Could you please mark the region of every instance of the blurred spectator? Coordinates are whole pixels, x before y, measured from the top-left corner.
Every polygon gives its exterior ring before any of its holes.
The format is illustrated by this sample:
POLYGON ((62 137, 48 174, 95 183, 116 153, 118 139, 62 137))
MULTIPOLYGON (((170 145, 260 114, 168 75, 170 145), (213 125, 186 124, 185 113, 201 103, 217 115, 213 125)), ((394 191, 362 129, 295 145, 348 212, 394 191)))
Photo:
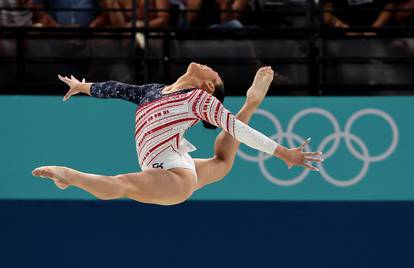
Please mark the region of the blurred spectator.
MULTIPOLYGON (((4 26, 13 27, 18 27, 31 26, 32 22, 32 12, 29 10, 7 10, 7 8, 11 9, 20 8, 30 8, 30 0, 2 0, 0 3, 0 27, 4 26)), ((15 40, 0 39, 0 56, 15 56, 16 52, 16 44, 15 40)))
MULTIPOLYGON (((29 10, 12 10, 0 9, 0 26, 30 26, 32 23, 32 12, 29 10)), ((0 3, 0 8, 29 8, 31 0, 2 0, 0 3)))
POLYGON ((98 0, 32 0, 34 8, 43 9, 90 9, 88 10, 73 10, 75 11, 67 10, 63 10, 61 11, 57 10, 45 11, 39 10, 34 12, 34 16, 33 20, 34 26, 45 27, 57 27, 61 26, 78 27, 88 27, 95 18, 97 14, 96 11, 98 8, 98 0))
POLYGON ((247 10, 249 2, 248 0, 180 0, 181 5, 190 11, 185 16, 187 25, 199 27, 210 27, 239 28, 243 27, 239 19, 243 16, 243 12, 247 10))
MULTIPOLYGON (((323 17, 325 23, 333 27, 340 28, 348 28, 354 26, 370 26, 374 28, 378 28, 382 27, 391 21, 393 15, 392 11, 381 10, 384 9, 391 9, 395 7, 395 1, 375 0, 338 0, 334 1, 326 0, 322 2, 324 10, 336 9, 332 11, 324 12, 323 17), (362 9, 374 9, 367 11, 362 9)), ((373 35, 373 33, 349 33, 349 35, 356 35, 360 34, 369 35, 373 35)))
MULTIPOLYGON (((353 27, 380 28, 393 23, 394 11, 385 9, 394 9, 397 1, 375 0, 326 0, 321 3, 324 10, 329 12, 323 12, 323 20, 328 25, 337 28, 351 28, 353 27)), ((328 83, 361 84, 367 83, 372 85, 389 83, 389 81, 398 81, 399 75, 395 65, 389 64, 379 59, 365 64, 353 64, 340 61, 326 63, 324 70, 324 76, 328 83)), ((380 38, 371 39, 361 38, 356 38, 354 39, 326 40, 324 54, 329 57, 361 57, 367 59, 370 57, 387 57, 390 53, 389 39, 380 38)), ((376 32, 347 32, 347 36, 375 36, 376 32)))
MULTIPOLYGON (((136 27, 140 28, 145 26, 145 20, 148 19, 148 27, 153 28, 168 27, 170 18, 169 10, 170 6, 169 0, 102 0, 101 7, 107 9, 116 9, 119 11, 112 11, 104 12, 96 19, 91 23, 91 27, 105 27, 130 28, 133 26, 133 12, 135 11, 136 27), (146 14, 146 4, 148 4, 148 14, 146 14), (136 10, 134 11, 134 1, 136 1, 136 10), (164 11, 151 11, 155 9, 159 9, 164 11)), ((150 39, 146 40, 143 33, 139 32, 135 34, 136 44, 136 51, 131 44, 130 39, 122 39, 117 42, 106 40, 91 40, 88 45, 90 55, 95 58, 103 57, 111 55, 115 52, 118 57, 129 58, 132 56, 143 55, 145 48, 149 55, 154 54, 160 54, 162 45, 161 39, 150 39)), ((135 64, 127 63, 113 63, 103 66, 98 62, 93 61, 89 70, 89 75, 101 79, 109 79, 124 81, 131 81, 132 74, 136 70, 140 76, 143 74, 142 62, 135 62, 135 64)), ((160 67, 153 63, 150 67, 159 70, 160 67)), ((123 35, 130 35, 128 32, 123 35)))
MULTIPOLYGON (((132 23, 133 15, 131 11, 124 11, 121 9, 133 9, 133 1, 136 1, 137 5, 136 14, 136 27, 143 27, 146 18, 145 9, 145 0, 102 0, 102 7, 112 9, 120 9, 120 11, 113 11, 104 13, 95 20, 91 25, 93 27, 114 26, 112 27, 132 27, 132 23)), ((150 11, 148 18, 148 28, 167 27, 169 24, 170 15, 169 12, 163 11, 150 11)), ((148 9, 160 9, 169 10, 170 6, 169 0, 148 0, 148 9)))
POLYGON ((247 11, 248 7, 248 0, 236 0, 232 1, 224 0, 219 0, 218 2, 220 7, 221 13, 220 17, 221 21, 221 23, 223 23, 236 20, 239 21, 243 16, 243 12, 247 11))
MULTIPOLYGON (((7 8, 13 9, 14 8, 26 8, 30 7, 30 0, 0 0, 0 27, 4 26, 15 27, 19 27, 30 26, 32 23, 32 12, 28 10, 7 10, 7 8)), ((15 81, 16 77, 16 69, 17 67, 14 61, 10 61, 2 59, 0 62, 0 83, 11 83, 15 81)), ((17 44, 16 40, 12 39, 0 38, 0 57, 15 57, 17 52, 17 44)), ((26 41, 24 40, 20 40, 22 41, 21 45, 25 47, 26 41)))
MULTIPOLYGON (((132 28, 133 13, 130 11, 124 11, 124 9, 132 10, 134 6, 133 1, 136 1, 137 8, 135 12, 136 14, 136 27, 144 27, 146 16, 145 12, 146 6, 146 1, 148 1, 148 9, 160 9, 165 11, 149 11, 148 22, 148 28, 168 27, 169 23, 170 15, 168 11, 170 7, 170 3, 169 0, 103 0, 101 3, 101 7, 105 9, 119 9, 119 11, 104 12, 93 21, 90 26, 93 27, 102 27, 109 26, 123 28, 132 28)), ((145 39, 143 33, 136 33, 136 39, 137 43, 140 48, 145 48, 145 39)))
MULTIPOLYGON (((403 26, 407 25, 408 26, 413 26, 414 24, 414 0, 408 0, 397 4, 396 8, 399 9, 405 9, 408 11, 397 11, 396 14, 396 19, 397 23, 403 26)), ((414 39, 412 38, 401 38, 393 40, 392 44, 392 48, 396 51, 403 54, 410 54, 414 53, 414 39)))
MULTIPOLYGON (((48 82, 56 81, 56 73, 84 75, 88 68, 89 62, 85 60, 81 60, 77 62, 66 61, 65 58, 72 59, 81 58, 86 55, 84 51, 88 40, 82 39, 76 39, 76 34, 73 39, 29 39, 26 51, 25 49, 26 56, 30 57, 36 60, 36 58, 61 58, 64 60, 57 60, 54 64, 52 68, 40 62, 30 63, 26 63, 26 80, 35 83, 39 81, 48 82)), ((38 9, 33 11, 33 26, 40 27, 89 27, 90 23, 95 19, 98 7, 98 0, 31 0, 33 8, 38 9)))
MULTIPOLYGON (((135 14, 136 23, 135 26, 139 28, 145 26, 145 20, 148 19, 148 28, 160 28, 169 26, 170 14, 170 4, 169 0, 102 0, 101 5, 102 8, 111 9, 117 9, 120 11, 110 11, 102 13, 91 25, 93 27, 103 27, 107 26, 121 28, 131 28, 133 25, 133 11, 135 14), (134 1, 136 4, 136 9, 134 10, 134 1), (150 9, 146 14, 146 8, 150 9), (155 9, 163 11, 151 11, 155 9)), ((90 50, 92 55, 107 55, 116 49, 118 55, 127 58, 133 56, 131 48, 130 40, 125 39, 117 44, 103 40, 97 40, 92 42, 88 47, 94 48, 90 50)), ((89 72, 95 75, 106 73, 115 80, 129 81, 134 68, 142 74, 141 61, 136 66, 131 67, 131 64, 112 64, 106 68, 109 71, 103 71, 103 67, 98 64, 93 64, 89 72)), ((154 54, 161 54, 162 40, 158 39, 145 38, 141 31, 135 34, 136 44, 136 49, 135 53, 142 56, 145 48, 149 55, 154 54)), ((160 68, 155 64, 151 64, 151 67, 160 68)), ((123 35, 129 35, 127 32, 123 35)))
MULTIPOLYGON (((225 58, 224 63, 219 63, 213 66, 219 70, 221 75, 226 79, 240 82, 241 84, 245 83, 244 77, 251 77, 259 68, 269 64, 262 61, 266 59, 266 55, 262 58, 258 55, 255 42, 247 38, 244 40, 204 40, 200 42, 196 40, 188 40, 184 41, 178 40, 174 43, 171 54, 175 57, 194 58, 200 58, 207 63, 209 59, 225 58), (233 59, 240 64, 230 64, 233 59)), ((171 0, 172 4, 177 5, 183 10, 188 12, 181 12, 185 15, 186 23, 177 26, 192 26, 202 28, 234 28, 238 29, 246 26, 239 20, 245 21, 247 14, 251 7, 249 0, 171 0)), ((291 83, 291 79, 284 75, 277 75, 278 79, 274 79, 274 84, 286 84, 291 83)), ((179 64, 172 63, 168 71, 170 77, 177 76, 176 70, 180 68, 179 64)), ((289 66, 281 71, 285 74, 289 66)))
POLYGON ((396 12, 396 21, 402 25, 414 25, 414 0, 407 0, 409 1, 404 1, 402 2, 397 4, 396 7, 398 9, 405 9, 408 11, 400 11, 396 12))
MULTIPOLYGON (((252 8, 261 12, 254 13, 253 21, 257 24, 263 27, 273 26, 286 27, 309 27, 309 19, 307 15, 307 11, 311 9, 311 1, 307 0, 255 0, 252 8), (271 12, 276 11, 277 13, 271 12)), ((314 2, 316 0, 311 0, 314 2)))

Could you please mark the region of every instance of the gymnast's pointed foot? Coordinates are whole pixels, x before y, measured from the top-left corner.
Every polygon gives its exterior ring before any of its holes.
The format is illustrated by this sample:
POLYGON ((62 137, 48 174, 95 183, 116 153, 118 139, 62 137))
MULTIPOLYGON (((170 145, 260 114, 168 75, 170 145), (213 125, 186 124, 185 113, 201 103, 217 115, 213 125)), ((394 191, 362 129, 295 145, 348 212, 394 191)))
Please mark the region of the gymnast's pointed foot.
POLYGON ((32 171, 32 175, 35 176, 43 178, 49 178, 54 181, 57 187, 63 190, 67 188, 70 185, 68 181, 64 177, 65 172, 63 167, 53 166, 46 166, 42 167, 38 167, 32 171))
POLYGON ((253 82, 251 86, 248 90, 246 96, 247 96, 247 100, 246 102, 250 105, 256 108, 260 105, 266 95, 274 76, 274 72, 270 66, 266 66, 268 67, 263 67, 258 70, 256 74, 253 82))

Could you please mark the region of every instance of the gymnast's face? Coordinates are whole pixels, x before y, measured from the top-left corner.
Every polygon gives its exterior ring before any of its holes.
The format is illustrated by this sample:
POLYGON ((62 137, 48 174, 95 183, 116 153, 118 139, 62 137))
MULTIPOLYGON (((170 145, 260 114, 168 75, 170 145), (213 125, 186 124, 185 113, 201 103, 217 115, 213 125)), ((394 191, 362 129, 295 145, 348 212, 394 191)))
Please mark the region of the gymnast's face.
POLYGON ((187 70, 187 74, 200 80, 201 82, 201 88, 211 94, 213 94, 216 85, 219 85, 223 83, 218 73, 208 66, 192 62, 188 67, 187 70))

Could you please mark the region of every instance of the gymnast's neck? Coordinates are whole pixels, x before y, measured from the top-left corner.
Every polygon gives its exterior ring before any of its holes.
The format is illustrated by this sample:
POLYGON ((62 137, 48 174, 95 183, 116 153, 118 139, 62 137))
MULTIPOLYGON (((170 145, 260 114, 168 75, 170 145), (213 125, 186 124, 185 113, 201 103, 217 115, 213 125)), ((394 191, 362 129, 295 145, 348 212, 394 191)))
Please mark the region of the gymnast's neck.
POLYGON ((172 93, 178 91, 185 89, 194 88, 201 88, 203 83, 201 80, 196 77, 190 75, 186 73, 180 77, 172 84, 167 86, 163 89, 163 93, 166 94, 172 93))

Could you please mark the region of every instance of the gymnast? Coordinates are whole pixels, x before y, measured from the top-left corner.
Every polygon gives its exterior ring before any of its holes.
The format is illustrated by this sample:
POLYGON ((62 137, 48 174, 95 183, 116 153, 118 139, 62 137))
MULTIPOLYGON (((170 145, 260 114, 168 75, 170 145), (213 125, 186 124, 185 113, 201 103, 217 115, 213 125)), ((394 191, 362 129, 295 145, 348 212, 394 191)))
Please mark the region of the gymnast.
POLYGON ((82 93, 99 98, 120 98, 137 104, 135 124, 135 136, 138 158, 142 171, 138 172, 111 176, 98 175, 85 173, 67 167, 55 166, 43 166, 33 170, 32 175, 52 179, 58 188, 64 189, 70 186, 75 186, 88 192, 100 199, 106 200, 122 198, 128 198, 144 203, 164 205, 174 205, 185 201, 197 190, 208 184, 221 180, 232 168, 238 148, 239 142, 283 160, 289 168, 298 165, 312 170, 319 171, 311 162, 322 162, 321 152, 305 152, 304 148, 310 142, 308 138, 300 147, 288 149, 253 129, 247 125, 254 112, 262 102, 273 79, 274 73, 270 67, 263 67, 258 70, 251 86, 247 91, 245 103, 236 116, 231 113, 221 104, 224 98, 224 89, 223 82, 217 72, 207 66, 191 62, 184 74, 171 85, 158 84, 132 85, 114 81, 95 83, 87 83, 84 78, 81 82, 74 77, 58 77, 71 88, 63 98, 64 102, 75 94, 82 93), (196 148, 184 138, 185 132, 201 120, 207 128, 218 127, 223 129, 216 139, 214 147, 214 156, 207 159, 194 159, 188 154, 196 148))

